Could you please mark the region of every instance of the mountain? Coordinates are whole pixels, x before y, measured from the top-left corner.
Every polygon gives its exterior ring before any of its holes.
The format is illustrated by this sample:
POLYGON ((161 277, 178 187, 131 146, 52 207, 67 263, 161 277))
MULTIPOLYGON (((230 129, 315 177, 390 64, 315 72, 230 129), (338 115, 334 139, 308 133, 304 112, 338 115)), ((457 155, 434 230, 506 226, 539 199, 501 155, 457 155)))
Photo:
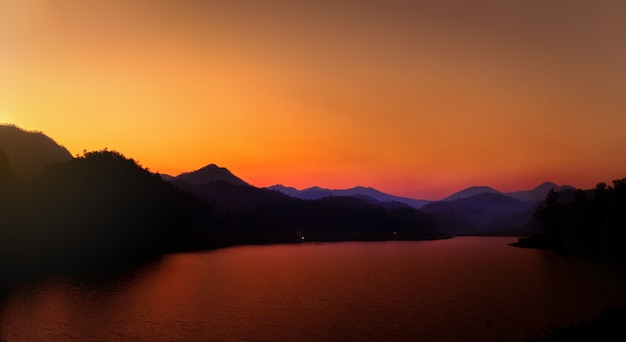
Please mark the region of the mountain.
POLYGON ((248 185, 246 182, 233 174, 228 169, 212 164, 208 165, 195 171, 180 174, 175 178, 191 184, 200 185, 221 181, 236 185, 248 185))
POLYGON ((570 189, 574 189, 574 187, 567 185, 560 186, 552 182, 545 182, 531 190, 524 191, 510 192, 505 194, 522 201, 537 202, 543 201, 550 190, 553 189, 558 192, 563 190, 570 189))
POLYGON ((68 150, 44 134, 40 132, 27 131, 13 125, 0 125, 0 149, 4 150, 9 159, 9 163, 15 174, 18 178, 27 179, 41 172, 49 164, 56 161, 67 161, 72 159, 72 156, 68 150))
POLYGON ((522 201, 498 192, 483 192, 469 197, 464 197, 456 199, 429 203, 421 209, 426 212, 431 213, 439 224, 439 229, 446 233, 460 235, 490 235, 519 234, 527 229, 526 225, 532 217, 535 203, 522 201))
POLYGON ((486 186, 473 186, 468 188, 467 188, 445 198, 441 201, 451 201, 459 199, 465 198, 484 193, 495 193, 500 194, 502 193, 490 187, 486 186))
POLYGON ((234 184, 224 180, 201 184, 193 184, 177 178, 170 182, 180 189, 195 194, 207 202, 222 210, 233 210, 258 206, 279 205, 295 199, 280 192, 270 190, 263 188, 259 188, 246 184, 234 184))
POLYGON ((429 201, 396 196, 385 193, 370 187, 365 187, 359 186, 347 189, 335 190, 322 188, 317 186, 301 190, 298 190, 292 187, 288 187, 281 185, 268 186, 268 189, 278 191, 290 196, 302 199, 320 199, 326 197, 341 197, 339 196, 355 197, 363 199, 369 199, 368 201, 374 200, 380 202, 396 202, 405 204, 418 209, 431 201, 429 201))

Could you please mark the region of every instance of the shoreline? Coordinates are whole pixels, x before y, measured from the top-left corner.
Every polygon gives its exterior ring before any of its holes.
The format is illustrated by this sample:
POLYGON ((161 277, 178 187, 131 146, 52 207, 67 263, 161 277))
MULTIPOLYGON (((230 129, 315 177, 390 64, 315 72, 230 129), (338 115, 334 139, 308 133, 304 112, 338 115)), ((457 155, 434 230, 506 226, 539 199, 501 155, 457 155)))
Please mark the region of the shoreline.
POLYGON ((378 242, 401 241, 432 241, 450 239, 456 237, 452 235, 422 236, 400 235, 389 235, 381 236, 377 234, 371 235, 359 235, 361 236, 352 235, 318 236, 307 234, 299 237, 285 236, 272 239, 250 237, 252 238, 238 238, 222 239, 211 245, 182 247, 171 251, 164 252, 163 255, 181 253, 209 251, 240 246, 260 246, 283 245, 292 245, 310 243, 356 242, 378 242))

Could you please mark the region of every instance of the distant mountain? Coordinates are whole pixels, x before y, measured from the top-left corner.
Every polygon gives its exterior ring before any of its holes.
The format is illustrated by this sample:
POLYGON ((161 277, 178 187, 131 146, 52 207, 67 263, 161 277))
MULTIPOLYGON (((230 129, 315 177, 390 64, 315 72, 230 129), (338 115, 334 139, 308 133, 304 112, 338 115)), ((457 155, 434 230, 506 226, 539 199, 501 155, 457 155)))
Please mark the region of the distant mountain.
POLYGON ((528 222, 532 217, 532 213, 534 209, 534 203, 522 201, 507 195, 493 191, 491 192, 484 192, 468 197, 429 203, 422 208, 423 211, 433 214, 439 225, 438 229, 446 233, 460 235, 488 235, 521 234, 527 227, 528 222))
MULTIPOLYGON (((233 174, 228 169, 211 164, 195 171, 183 173, 174 178, 191 184, 200 185, 216 182, 226 182, 235 185, 248 185, 246 182, 233 174)), ((163 178, 167 180, 167 176, 163 178)))
POLYGON ((551 188, 560 192, 565 190, 571 192, 574 188, 567 185, 560 186, 551 182, 546 182, 530 190, 503 193, 487 186, 474 186, 460 191, 440 201, 431 203, 421 208, 425 211, 431 213, 439 223, 439 229, 449 234, 466 235, 490 235, 513 234, 524 234, 536 228, 536 221, 533 217, 533 212, 536 205, 544 199, 551 188))
POLYGON ((451 201, 459 199, 471 197, 479 194, 486 193, 491 193, 502 194, 502 193, 490 187, 486 186, 474 186, 467 188, 456 193, 450 196, 443 199, 442 201, 451 201))
POLYGON ((574 187, 567 185, 560 186, 554 183, 550 182, 545 182, 531 190, 524 191, 510 192, 505 194, 522 201, 537 202, 543 201, 550 190, 553 189, 558 192, 563 190, 570 189, 575 189, 574 187))
POLYGON ((35 132, 27 131, 13 125, 0 125, 0 148, 6 153, 9 158, 9 162, 15 174, 18 178, 27 179, 43 171, 44 167, 52 162, 59 161, 67 161, 72 159, 72 156, 68 150, 41 132, 35 132))
POLYGON ((443 199, 442 201, 449 201, 471 197, 478 194, 487 193, 493 193, 506 195, 522 201, 533 202, 542 201, 551 188, 557 191, 560 191, 566 189, 574 189, 574 187, 567 185, 560 186, 552 182, 545 182, 530 190, 526 190, 504 193, 487 186, 473 186, 460 191, 450 196, 443 199))
POLYGON ((348 189, 334 190, 317 187, 317 186, 301 190, 298 190, 292 187, 288 187, 281 185, 268 186, 268 189, 278 191, 290 196, 302 199, 306 199, 310 200, 319 199, 326 197, 337 197, 341 196, 354 197, 365 199, 374 200, 380 202, 396 202, 405 204, 418 209, 431 201, 429 201, 396 196, 385 193, 370 187, 365 187, 359 186, 348 189))

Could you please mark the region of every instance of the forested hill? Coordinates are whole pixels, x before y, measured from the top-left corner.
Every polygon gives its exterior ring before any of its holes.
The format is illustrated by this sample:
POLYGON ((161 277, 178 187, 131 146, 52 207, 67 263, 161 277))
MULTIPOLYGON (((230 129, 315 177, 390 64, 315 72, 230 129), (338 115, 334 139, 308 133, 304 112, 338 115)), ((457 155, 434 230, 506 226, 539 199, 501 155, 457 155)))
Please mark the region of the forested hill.
MULTIPOLYGON (((13 267, 13 273, 29 268, 94 268, 146 258, 178 247, 196 229, 203 229, 210 221, 210 208, 197 197, 179 190, 156 175, 140 167, 133 161, 116 152, 108 151, 88 152, 82 157, 52 164, 30 182, 15 182, 10 172, 2 175, 0 198, 2 205, 0 237, 0 246, 5 267, 13 267)), ((7 163, 0 158, 0 169, 7 169, 7 163)))
POLYGON ((520 239, 516 246, 550 249, 556 250, 573 256, 619 264, 626 265, 626 249, 623 245, 626 241, 626 178, 614 180, 612 186, 600 182, 595 189, 589 190, 563 191, 550 191, 544 202, 535 210, 535 216, 541 221, 543 228, 542 232, 527 238, 520 239))

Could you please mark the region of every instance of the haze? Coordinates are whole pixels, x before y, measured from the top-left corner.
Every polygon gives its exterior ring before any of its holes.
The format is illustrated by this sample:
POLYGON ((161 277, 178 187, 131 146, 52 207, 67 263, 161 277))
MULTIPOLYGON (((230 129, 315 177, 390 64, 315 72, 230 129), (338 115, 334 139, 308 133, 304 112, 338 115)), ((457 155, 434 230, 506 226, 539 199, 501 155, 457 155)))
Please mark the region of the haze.
POLYGON ((154 171, 176 175, 212 163, 224 166, 256 187, 279 183, 300 188, 315 185, 339 189, 363 184, 398 195, 437 200, 466 186, 484 184, 505 191, 528 189, 546 180, 591 188, 598 182, 621 178, 626 174, 626 96, 626 20, 626 3, 619 1, 438 1, 433 4, 421 1, 190 1, 0 1, 0 122, 9 122, 28 129, 41 130, 75 153, 103 148, 116 149, 154 171))

